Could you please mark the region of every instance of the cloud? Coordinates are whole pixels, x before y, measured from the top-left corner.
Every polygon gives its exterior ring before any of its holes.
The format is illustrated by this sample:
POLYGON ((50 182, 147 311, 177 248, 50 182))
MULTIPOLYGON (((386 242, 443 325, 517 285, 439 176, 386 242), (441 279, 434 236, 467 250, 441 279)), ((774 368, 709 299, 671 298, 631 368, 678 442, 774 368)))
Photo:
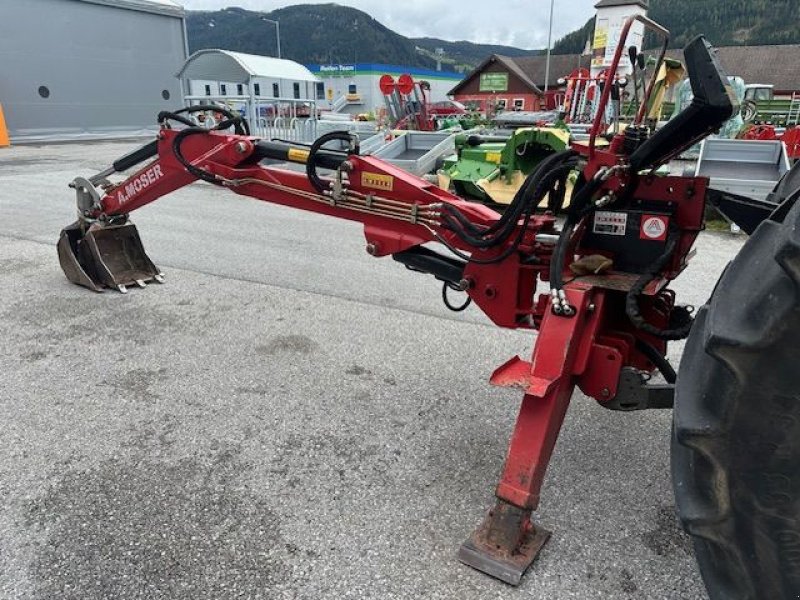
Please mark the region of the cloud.
MULTIPOLYGON (((354 7, 366 12, 391 29, 407 37, 436 37, 448 40, 465 40, 474 42, 513 45, 526 48, 545 48, 547 43, 550 0, 508 0, 492 4, 484 0, 403 0, 402 4, 395 0, 338 0, 337 3, 354 7)), ((555 0, 553 41, 583 26, 594 13, 595 0, 555 0)), ((323 0, 313 2, 268 0, 181 0, 185 7, 191 10, 211 10, 233 6, 266 12, 292 4, 316 4, 323 0)))

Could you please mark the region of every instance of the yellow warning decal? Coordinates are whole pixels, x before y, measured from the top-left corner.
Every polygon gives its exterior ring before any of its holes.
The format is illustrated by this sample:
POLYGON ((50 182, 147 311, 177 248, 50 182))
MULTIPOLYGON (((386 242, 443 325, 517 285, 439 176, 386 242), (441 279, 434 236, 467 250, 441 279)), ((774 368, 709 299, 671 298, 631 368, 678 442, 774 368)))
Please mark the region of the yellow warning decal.
POLYGON ((485 156, 486 161, 498 164, 502 161, 502 154, 497 152, 488 152, 485 156))
POLYGON ((393 191, 394 185, 394 177, 386 175, 367 172, 363 172, 361 178, 361 185, 366 188, 374 189, 384 191, 393 191))
POLYGON ((309 156, 309 151, 304 149, 290 148, 288 151, 288 160, 294 162, 306 163, 309 156))

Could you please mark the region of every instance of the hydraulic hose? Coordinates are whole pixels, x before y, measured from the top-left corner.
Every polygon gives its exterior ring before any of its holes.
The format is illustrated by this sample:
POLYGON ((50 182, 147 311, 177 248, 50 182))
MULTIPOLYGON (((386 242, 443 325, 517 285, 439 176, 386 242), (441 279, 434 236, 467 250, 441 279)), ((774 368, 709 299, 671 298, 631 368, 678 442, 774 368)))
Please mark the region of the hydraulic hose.
MULTIPOLYGON (((475 264, 495 264, 501 262, 517 251, 524 238, 529 224, 535 212, 535 208, 542 200, 555 181, 564 176, 574 169, 575 163, 562 164, 560 168, 551 170, 537 180, 531 182, 536 184, 532 194, 526 198, 528 202, 524 212, 525 216, 522 224, 519 229, 516 237, 506 250, 499 255, 490 259, 477 259, 461 252, 441 236, 433 232, 437 240, 448 248, 453 254, 466 261, 475 264)), ((510 231, 499 239, 495 238, 487 245, 485 240, 479 240, 467 235, 462 231, 454 231, 460 238, 469 244, 478 247, 494 247, 505 242, 518 224, 515 220, 510 231)))
POLYGON ((158 123, 168 127, 169 121, 176 121, 188 126, 177 134, 173 140, 172 146, 173 152, 178 160, 190 174, 201 180, 217 185, 222 185, 219 177, 203 169, 196 167, 186 160, 182 152, 182 144, 185 139, 192 135, 206 134, 211 131, 221 131, 233 127, 235 134, 249 136, 250 130, 247 121, 242 117, 225 108, 214 105, 196 105, 183 108, 173 112, 164 111, 158 114, 158 123), (227 118, 212 128, 197 127, 191 120, 181 115, 208 111, 214 111, 223 115, 227 118))
POLYGON ((664 340, 679 340, 687 338, 690 332, 693 322, 690 311, 683 307, 674 307, 673 316, 670 328, 662 330, 647 322, 641 312, 639 305, 639 299, 646 287, 665 267, 671 258, 677 247, 679 239, 679 231, 673 228, 670 233, 664 253, 649 266, 646 272, 642 274, 628 293, 626 297, 626 314, 633 325, 639 330, 664 340))
POLYGON ((360 154, 360 148, 357 137, 351 133, 346 131, 334 131, 323 135, 313 142, 309 150, 308 157, 306 161, 306 173, 310 182, 317 192, 322 194, 329 189, 328 185, 320 178, 317 172, 317 155, 324 145, 333 141, 344 141, 353 144, 353 150, 347 154, 360 154))

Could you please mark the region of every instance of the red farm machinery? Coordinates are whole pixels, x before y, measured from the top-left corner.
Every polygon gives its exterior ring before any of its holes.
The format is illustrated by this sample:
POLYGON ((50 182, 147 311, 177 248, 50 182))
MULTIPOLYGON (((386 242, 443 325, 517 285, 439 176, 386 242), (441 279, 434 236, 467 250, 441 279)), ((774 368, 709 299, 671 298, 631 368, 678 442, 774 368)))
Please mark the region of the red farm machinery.
MULTIPOLYGON (((60 262, 69 280, 94 290, 130 288, 163 281, 162 273, 147 256, 128 214, 198 179, 242 196, 363 223, 368 255, 390 258, 420 273, 432 275, 451 293, 464 292, 497 326, 538 332, 532 357, 510 359, 490 376, 493 385, 518 387, 524 396, 492 507, 457 555, 464 563, 515 586, 551 534, 533 521, 545 473, 575 387, 610 410, 674 409, 673 478, 679 514, 694 541, 699 565, 711 597, 782 600, 800 595, 800 475, 800 403, 796 363, 800 346, 800 206, 795 206, 800 174, 792 170, 766 203, 714 192, 705 178, 658 175, 655 170, 718 129, 739 108, 712 48, 701 36, 690 43, 685 53, 695 101, 680 115, 655 132, 646 125, 646 95, 635 123, 598 145, 607 130, 606 108, 620 91, 604 85, 590 139, 544 159, 502 214, 454 195, 375 158, 359 154, 358 139, 345 131, 327 134, 309 146, 250 137, 246 121, 233 113, 211 130, 195 126, 189 114, 201 106, 158 115, 162 127, 156 139, 93 177, 72 182, 78 197, 78 220, 62 231, 58 247, 60 262), (710 200, 752 237, 723 275, 710 301, 696 313, 680 303, 669 284, 685 270, 710 200), (562 215, 538 208, 546 197, 564 199, 567 179, 579 173, 562 215), (668 342, 689 338, 678 373, 665 358, 668 342), (305 173, 259 164, 266 159, 305 164, 305 173), (111 175, 137 169, 118 184, 110 182, 111 175)), ((630 26, 637 19, 665 39, 659 62, 663 61, 669 32, 643 16, 627 22, 611 73, 617 70, 630 26)))
POLYGON ((388 117, 394 129, 411 129, 419 131, 434 131, 438 128, 434 115, 430 113, 430 84, 425 81, 416 81, 410 74, 401 74, 396 81, 390 74, 384 74, 379 80, 379 88, 384 97, 388 117))

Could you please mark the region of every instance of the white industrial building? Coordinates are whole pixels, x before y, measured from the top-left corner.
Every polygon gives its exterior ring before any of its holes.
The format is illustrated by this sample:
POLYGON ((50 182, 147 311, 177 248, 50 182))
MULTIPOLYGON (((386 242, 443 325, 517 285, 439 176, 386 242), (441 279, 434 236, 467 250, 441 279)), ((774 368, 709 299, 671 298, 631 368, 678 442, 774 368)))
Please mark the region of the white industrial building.
POLYGON ((208 49, 194 52, 177 74, 188 82, 189 96, 196 99, 207 98, 251 97, 258 99, 285 99, 314 101, 321 98, 324 91, 321 86, 321 80, 305 67, 294 61, 217 49, 208 49))
POLYGON ((304 66, 290 60, 215 49, 195 51, 177 74, 184 82, 189 91, 185 99, 191 104, 223 103, 249 120, 253 133, 273 137, 314 137, 317 111, 315 102, 323 92, 320 80, 304 66))
POLYGON ((175 75, 188 56, 183 7, 169 0, 2 0, 0 27, 0 98, 12 142, 125 137, 157 129, 156 116, 161 111, 179 107, 184 103, 181 82, 175 75))
POLYGON ((320 105, 321 109, 332 108, 351 113, 366 113, 379 110, 385 106, 384 99, 379 87, 379 81, 382 75, 389 74, 396 80, 403 74, 408 74, 418 81, 427 81, 430 85, 430 102, 436 102, 448 99, 448 94, 463 78, 463 74, 454 72, 438 71, 430 69, 392 65, 365 63, 351 64, 310 65, 309 69, 324 82, 320 105))

